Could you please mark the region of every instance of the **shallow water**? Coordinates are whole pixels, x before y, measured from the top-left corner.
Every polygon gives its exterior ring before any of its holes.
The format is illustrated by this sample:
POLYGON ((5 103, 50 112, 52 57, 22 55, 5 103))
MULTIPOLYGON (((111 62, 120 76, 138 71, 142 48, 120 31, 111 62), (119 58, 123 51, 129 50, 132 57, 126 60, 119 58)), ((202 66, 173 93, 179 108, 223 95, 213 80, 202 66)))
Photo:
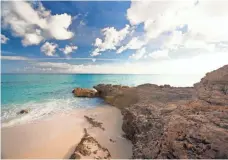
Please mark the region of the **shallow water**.
POLYGON ((77 98, 73 96, 71 92, 73 88, 78 87, 91 88, 95 85, 102 83, 109 84, 119 84, 123 85, 134 86, 146 83, 160 84, 169 84, 175 86, 191 86, 195 83, 199 81, 202 75, 190 75, 186 76, 180 75, 117 75, 109 74, 111 75, 103 74, 1 74, 1 114, 2 126, 9 126, 22 123, 28 122, 60 112, 67 113, 76 108, 88 108, 105 105, 101 99, 97 98, 90 99, 88 98, 77 98), (22 109, 28 109, 30 110, 29 114, 23 115, 17 115, 16 113, 22 109))

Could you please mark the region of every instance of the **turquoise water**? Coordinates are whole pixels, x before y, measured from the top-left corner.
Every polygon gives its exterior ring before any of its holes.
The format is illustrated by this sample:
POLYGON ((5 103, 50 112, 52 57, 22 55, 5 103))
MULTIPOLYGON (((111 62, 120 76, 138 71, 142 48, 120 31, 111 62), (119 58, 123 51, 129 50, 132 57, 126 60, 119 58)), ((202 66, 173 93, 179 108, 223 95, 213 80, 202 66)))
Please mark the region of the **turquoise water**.
POLYGON ((102 83, 111 84, 117 84, 133 86, 146 83, 160 84, 170 84, 174 86, 192 86, 194 83, 199 81, 202 75, 191 75, 187 76, 179 75, 116 75, 90 74, 77 74, 73 75, 69 74, 61 74, 63 75, 55 74, 1 74, 1 109, 2 113, 1 118, 3 126, 8 126, 23 123, 41 118, 58 112, 65 113, 69 112, 73 109, 78 108, 86 108, 100 106, 105 105, 101 99, 97 98, 90 99, 88 98, 77 98, 73 96, 71 92, 74 87, 92 88, 95 85, 102 83), (18 116, 16 113, 22 109, 30 109, 29 114, 23 115, 18 116))

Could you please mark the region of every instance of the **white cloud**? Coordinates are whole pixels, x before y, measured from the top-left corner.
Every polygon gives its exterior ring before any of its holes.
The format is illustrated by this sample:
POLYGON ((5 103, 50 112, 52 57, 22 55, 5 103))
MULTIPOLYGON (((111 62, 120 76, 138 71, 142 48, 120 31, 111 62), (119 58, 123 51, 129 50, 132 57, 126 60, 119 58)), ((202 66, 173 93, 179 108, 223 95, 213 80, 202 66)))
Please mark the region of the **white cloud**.
POLYGON ((184 36, 182 32, 180 31, 175 31, 171 33, 171 35, 165 37, 165 39, 163 39, 163 44, 162 44, 163 46, 161 47, 167 48, 172 50, 173 49, 178 49, 182 43, 184 38, 184 36))
POLYGON ((130 56, 130 58, 137 60, 142 59, 140 58, 144 58, 143 57, 146 53, 146 49, 144 48, 137 50, 135 53, 130 56))
POLYGON ((228 54, 225 52, 218 52, 220 53, 210 54, 204 54, 198 55, 194 57, 177 59, 171 59, 160 61, 156 61, 151 64, 151 67, 150 67, 155 74, 187 74, 185 75, 192 74, 204 74, 208 72, 223 66, 227 64, 228 54), (152 67, 153 65, 153 69, 152 67))
POLYGON ((128 45, 122 46, 117 50, 117 54, 121 53, 126 50, 129 49, 139 49, 144 46, 146 42, 142 40, 141 41, 138 37, 134 37, 126 44, 128 45))
POLYGON ((159 50, 155 51, 151 53, 150 53, 147 55, 153 59, 165 59, 169 58, 168 52, 170 51, 167 50, 159 50))
POLYGON ((97 64, 74 64, 66 63, 48 62, 44 62, 32 61, 31 71, 35 72, 34 66, 37 68, 39 72, 63 73, 101 73, 132 74, 168 74, 172 75, 177 74, 186 74, 184 75, 193 74, 204 74, 210 71, 218 68, 226 64, 227 64, 228 55, 227 52, 220 52, 215 54, 204 54, 189 58, 173 59, 165 59, 161 61, 145 62, 136 61, 125 63, 121 63, 117 62, 113 63, 97 64))
MULTIPOLYGON (((127 17, 129 21, 132 25, 144 24, 144 31, 145 43, 146 41, 145 47, 149 47, 157 43, 157 47, 156 45, 155 48, 160 48, 160 50, 166 50, 181 54, 187 54, 196 55, 191 52, 203 52, 207 53, 214 52, 219 52, 225 48, 217 44, 224 43, 228 43, 228 30, 225 28, 228 28, 228 12, 227 8, 228 4, 228 1, 220 0, 216 1, 194 0, 190 0, 188 1, 132 1, 130 7, 127 11, 127 17)), ((121 47, 119 53, 127 48, 121 47)), ((162 54, 163 52, 159 52, 162 54)))
POLYGON ((67 63, 62 63, 48 62, 36 62, 34 63, 37 67, 38 66, 46 68, 51 68, 56 69, 54 68, 59 69, 70 69, 68 68, 72 67, 72 65, 67 63))
POLYGON ((56 47, 57 49, 58 45, 54 43, 52 43, 47 42, 43 44, 41 48, 41 52, 42 52, 47 56, 54 56, 54 55, 56 51, 56 47))
POLYGON ((1 42, 2 44, 6 44, 9 39, 9 37, 8 39, 5 35, 1 34, 1 42))
POLYGON ((72 17, 66 13, 62 14, 51 15, 51 12, 44 8, 41 2, 38 2, 38 6, 36 9, 31 3, 24 1, 4 1, 2 4, 2 21, 3 27, 10 27, 14 36, 21 37, 22 39, 22 44, 25 46, 32 45, 36 45, 45 40, 51 39, 64 40, 69 39, 73 37, 73 33, 70 31, 68 29, 72 22, 72 17))
POLYGON ((60 50, 65 54, 67 55, 73 52, 73 51, 78 49, 78 47, 73 45, 66 45, 65 48, 61 48, 60 50))
POLYGON ((113 27, 109 27, 102 29, 102 33, 104 37, 104 39, 96 38, 94 45, 96 47, 94 51, 92 52, 91 56, 96 56, 101 54, 101 52, 103 52, 107 50, 116 50, 116 47, 119 46, 121 41, 125 39, 125 38, 130 32, 130 26, 128 25, 126 25, 123 29, 119 30, 117 30, 113 27))
POLYGON ((82 19, 79 24, 81 26, 85 26, 86 24, 82 19))
POLYGON ((24 39, 22 41, 23 46, 34 45, 38 45, 44 38, 38 34, 34 33, 29 33, 24 35, 24 39))
POLYGON ((1 60, 29 60, 29 58, 20 56, 0 56, 1 60))
POLYGON ((97 56, 101 54, 99 48, 97 48, 92 52, 91 56, 97 56))
POLYGON ((72 22, 72 17, 69 15, 65 13, 64 14, 58 15, 59 14, 51 16, 48 20, 48 24, 47 28, 50 35, 52 37, 58 40, 64 40, 69 39, 73 37, 73 33, 67 30, 72 22))

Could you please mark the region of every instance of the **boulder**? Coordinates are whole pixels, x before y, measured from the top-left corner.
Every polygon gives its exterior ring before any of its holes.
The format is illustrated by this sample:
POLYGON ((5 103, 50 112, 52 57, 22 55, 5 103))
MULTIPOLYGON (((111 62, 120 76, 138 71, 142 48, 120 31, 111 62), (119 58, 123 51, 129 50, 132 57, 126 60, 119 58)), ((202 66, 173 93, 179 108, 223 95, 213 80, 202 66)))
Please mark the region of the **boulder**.
POLYGON ((71 92, 77 97, 90 97, 88 98, 96 97, 97 96, 97 92, 96 91, 92 89, 80 88, 76 88, 71 92))
POLYGON ((136 103, 137 99, 137 94, 135 88, 126 86, 116 85, 112 85, 108 84, 108 85, 103 84, 99 84, 99 85, 93 87, 97 90, 97 92, 99 97, 103 98, 107 103, 115 106, 119 108, 130 106, 132 104, 136 103))
POLYGON ((27 109, 22 109, 21 111, 16 114, 26 114, 30 111, 27 109))

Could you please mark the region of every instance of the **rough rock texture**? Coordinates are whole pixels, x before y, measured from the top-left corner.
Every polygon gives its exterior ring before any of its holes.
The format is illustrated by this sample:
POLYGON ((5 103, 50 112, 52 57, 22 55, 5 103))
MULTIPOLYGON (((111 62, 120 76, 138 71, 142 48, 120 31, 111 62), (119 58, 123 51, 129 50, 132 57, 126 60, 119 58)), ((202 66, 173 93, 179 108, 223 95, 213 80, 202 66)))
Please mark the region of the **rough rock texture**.
POLYGON ((206 101, 211 104, 222 105, 228 105, 228 73, 227 75, 228 69, 228 65, 225 66, 217 70, 206 74, 206 75, 200 82, 200 83, 195 84, 195 87, 197 90, 198 95, 199 99, 205 100, 206 101))
POLYGON ((136 103, 138 99, 135 88, 131 88, 127 86, 113 85, 108 84, 108 85, 103 84, 99 84, 99 85, 93 87, 97 90, 97 95, 102 98, 108 103, 117 107, 125 107, 130 105, 136 103))
POLYGON ((131 88, 118 86, 106 85, 102 84, 94 87, 98 92, 98 95, 111 104, 121 109, 124 118, 122 127, 125 132, 127 137, 133 142, 133 158, 193 158, 191 159, 200 158, 208 159, 215 158, 228 158, 228 65, 209 73, 198 83, 193 86, 195 87, 172 87, 168 85, 160 86, 150 84, 146 84, 131 88))
POLYGON ((103 147, 99 144, 97 140, 88 134, 86 129, 84 129, 84 135, 80 142, 76 147, 75 151, 74 152, 70 157, 69 159, 92 159, 110 159, 111 157, 110 153, 108 149, 103 147))
POLYGON ((90 97, 88 98, 96 97, 97 96, 97 92, 96 91, 92 89, 80 88, 75 88, 72 92, 75 96, 80 97, 90 97))
POLYGON ((103 130, 104 132, 105 129, 102 125, 102 123, 94 120, 93 118, 86 116, 83 117, 88 121, 88 124, 89 122, 92 126, 93 127, 97 127, 103 130))

